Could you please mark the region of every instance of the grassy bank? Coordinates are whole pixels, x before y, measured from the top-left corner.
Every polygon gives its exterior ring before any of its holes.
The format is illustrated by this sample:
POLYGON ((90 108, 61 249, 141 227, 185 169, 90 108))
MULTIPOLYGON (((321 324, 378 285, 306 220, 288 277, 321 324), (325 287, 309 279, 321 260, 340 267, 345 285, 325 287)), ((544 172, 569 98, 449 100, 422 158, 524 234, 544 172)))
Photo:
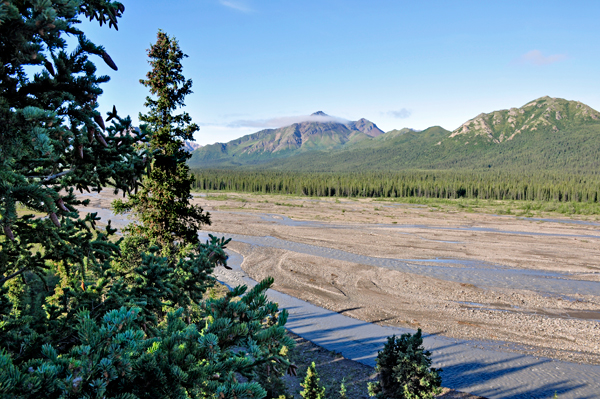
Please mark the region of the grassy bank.
POLYGON ((417 197, 379 198, 360 199, 355 197, 346 198, 312 197, 284 194, 241 193, 232 191, 210 190, 198 191, 212 201, 232 201, 238 203, 242 206, 248 206, 252 203, 269 203, 275 206, 292 207, 304 207, 304 202, 319 201, 341 204, 350 201, 367 201, 372 202, 377 211, 384 211, 386 206, 394 206, 411 205, 427 207, 431 211, 481 213, 522 217, 547 218, 562 218, 566 217, 583 220, 594 221, 600 220, 600 203, 594 202, 569 202, 522 200, 488 200, 459 198, 455 199, 448 199, 417 197))

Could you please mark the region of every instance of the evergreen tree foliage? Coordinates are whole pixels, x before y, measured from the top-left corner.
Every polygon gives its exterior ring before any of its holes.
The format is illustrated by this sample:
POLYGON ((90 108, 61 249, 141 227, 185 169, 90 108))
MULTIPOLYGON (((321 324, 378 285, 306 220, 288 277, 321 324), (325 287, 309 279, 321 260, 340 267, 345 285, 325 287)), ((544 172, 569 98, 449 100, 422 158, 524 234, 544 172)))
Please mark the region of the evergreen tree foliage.
POLYGON ((97 76, 93 59, 100 57, 115 70, 116 66, 103 47, 92 43, 78 27, 81 16, 116 27, 124 8, 121 3, 110 1, 4 1, 0 6, 0 230, 0 340, 6 353, 12 355, 18 364, 39 355, 43 344, 59 341, 62 349, 72 346, 76 314, 83 309, 97 309, 107 284, 105 275, 110 257, 118 253, 120 248, 109 237, 116 231, 109 224, 104 231, 97 229, 98 216, 94 213, 81 217, 76 207, 90 202, 76 198, 74 192, 99 191, 109 183, 121 190, 135 190, 137 178, 141 178, 144 167, 143 158, 145 151, 136 149, 133 144, 145 141, 144 134, 122 134, 131 129, 131 119, 112 114, 113 125, 106 129, 105 122, 97 110, 101 84, 109 80, 108 76, 97 76), (74 36, 79 43, 74 49, 66 48, 65 33, 74 36))
POLYGON ((149 149, 151 157, 142 187, 137 193, 129 193, 127 200, 117 200, 112 204, 117 212, 132 212, 139 223, 132 223, 125 230, 127 234, 121 246, 122 256, 113 263, 113 269, 128 281, 129 295, 147 301, 142 313, 149 318, 144 321, 153 326, 170 311, 184 308, 187 317, 191 320, 194 306, 198 305, 206 289, 212 285, 214 280, 210 274, 217 263, 225 263, 226 257, 224 251, 227 240, 212 238, 212 244, 199 245, 198 232, 202 224, 210 224, 209 215, 204 213, 201 207, 192 205, 190 190, 193 179, 185 162, 190 155, 183 148, 184 140, 193 140, 193 133, 199 129, 186 112, 174 116, 176 109, 184 106, 184 97, 191 93, 192 82, 183 76, 181 60, 185 57, 176 40, 159 30, 156 43, 148 50, 152 70, 147 74, 147 80, 140 80, 157 99, 147 96, 145 106, 149 108, 149 114, 139 116, 145 123, 140 130, 150 136, 149 149))
MULTIPOLYGON (((286 384, 283 378, 287 372, 291 375, 295 376, 295 372, 288 368, 282 367, 281 361, 277 359, 274 359, 255 368, 255 375, 252 379, 256 381, 262 386, 266 393, 265 399, 289 399, 293 398, 293 395, 289 394, 286 384)), ((279 355, 283 357, 287 356, 289 347, 285 346, 279 355)), ((269 323, 274 325, 274 320, 270 320, 269 323)))
POLYGON ((320 385, 320 379, 316 370, 316 367, 314 361, 309 366, 303 383, 300 385, 305 389, 299 394, 305 399, 325 399, 325 387, 320 385))
MULTIPOLYGON (((252 289, 237 287, 223 298, 204 300, 202 295, 214 279, 209 274, 217 264, 226 262, 225 246, 229 240, 212 238, 208 243, 198 245, 195 226, 209 219, 197 209, 184 214, 185 230, 177 224, 164 224, 165 235, 129 235, 125 241, 115 240, 110 222, 104 231, 97 228, 98 217, 94 212, 80 218, 76 207, 88 204, 75 196, 75 191, 99 191, 108 185, 134 195, 150 162, 156 171, 160 162, 170 165, 165 174, 186 183, 178 187, 164 186, 164 190, 175 190, 184 203, 189 197, 189 178, 173 160, 180 162, 178 144, 147 146, 147 131, 156 137, 154 129, 133 130, 130 119, 119 117, 115 109, 107 117, 113 124, 107 128, 96 108, 101 85, 109 77, 97 77, 90 55, 100 56, 113 70, 117 67, 102 47, 90 42, 77 26, 82 15, 114 28, 125 7, 121 3, 101 0, 7 0, 0 5, 0 216, 0 398, 262 398, 266 393, 255 380, 255 368, 273 361, 291 373, 295 370, 284 354, 294 343, 285 333, 286 312, 267 300, 266 292, 274 280, 266 279, 252 289), (75 35, 80 43, 74 51, 68 53, 64 33, 75 35), (251 382, 238 382, 243 375, 251 382), (194 219, 186 223, 185 214, 194 219)), ((180 128, 189 135, 194 129, 180 128)))
POLYGON ((277 305, 266 301, 265 291, 272 283, 271 279, 256 286, 238 301, 239 296, 245 292, 246 287, 238 287, 224 298, 209 301, 204 305, 208 315, 200 330, 196 324, 187 324, 182 316, 183 308, 168 314, 164 324, 151 338, 139 326, 139 308, 122 308, 108 311, 99 323, 86 311, 79 312, 76 328, 78 343, 66 353, 60 353, 56 346, 46 344, 41 349, 42 357, 31 359, 19 368, 3 348, 0 352, 0 397, 21 398, 78 398, 82 397, 101 398, 262 398, 266 393, 257 382, 237 382, 240 375, 251 378, 255 365, 273 361, 285 365, 287 360, 279 354, 283 346, 294 343, 285 333, 286 312, 277 312, 277 305), (275 319, 265 328, 264 318, 275 319))
POLYGON ((434 171, 419 170, 394 172, 382 172, 370 171, 339 173, 325 173, 274 171, 248 171, 197 169, 192 171, 195 177, 194 188, 201 190, 217 190, 243 192, 294 194, 307 196, 407 198, 411 197, 447 199, 522 200, 564 203, 600 203, 600 179, 596 170, 590 170, 584 174, 575 174, 563 172, 525 172, 489 171, 483 172, 442 170, 434 171))
POLYGON ((188 113, 173 114, 178 108, 184 106, 184 99, 191 91, 192 81, 183 77, 181 61, 186 57, 176 40, 159 30, 156 43, 148 50, 149 62, 152 67, 145 80, 139 80, 157 98, 147 97, 144 105, 150 109, 147 114, 140 114, 140 121, 145 123, 142 127, 142 131, 150 133, 150 149, 153 155, 150 171, 142 189, 136 195, 132 195, 127 202, 119 201, 115 203, 115 209, 121 212, 132 211, 141 224, 130 226, 130 231, 136 235, 147 237, 151 245, 157 244, 161 246, 163 255, 172 255, 178 245, 180 250, 187 245, 198 245, 198 231, 203 224, 210 224, 209 214, 203 212, 202 207, 190 204, 190 190, 193 179, 185 162, 191 156, 184 148, 185 140, 193 140, 193 133, 199 130, 188 113))
POLYGON ((440 392, 441 378, 438 374, 443 370, 431 368, 431 353, 423 348, 421 329, 414 334, 404 334, 397 338, 396 336, 388 337, 388 341, 382 350, 378 352, 376 369, 379 376, 379 381, 369 384, 369 394, 378 398, 395 399, 432 399, 440 392))
POLYGON ((345 378, 343 378, 341 384, 340 382, 339 398, 342 399, 347 399, 347 389, 345 383, 346 382, 345 378))

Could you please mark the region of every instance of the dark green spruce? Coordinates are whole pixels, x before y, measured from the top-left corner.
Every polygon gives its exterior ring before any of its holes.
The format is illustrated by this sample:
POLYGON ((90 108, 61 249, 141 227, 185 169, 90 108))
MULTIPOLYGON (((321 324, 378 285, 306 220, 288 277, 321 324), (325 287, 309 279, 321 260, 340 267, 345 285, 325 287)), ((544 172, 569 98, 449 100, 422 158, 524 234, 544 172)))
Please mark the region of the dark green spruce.
MULTIPOLYGON (((175 108, 160 93, 175 94, 148 83, 159 99, 149 103, 148 126, 137 134, 128 118, 120 118, 114 106, 105 121, 97 111, 100 86, 109 77, 96 77, 94 61, 106 62, 113 70, 117 67, 104 48, 89 41, 79 26, 84 16, 114 28, 125 9, 122 3, 101 0, 79 1, 57 0, 8 1, 0 4, 0 200, 0 398, 262 398, 267 394, 257 381, 256 368, 275 362, 282 370, 295 370, 282 353, 295 344, 285 332, 287 313, 266 298, 266 291, 274 281, 267 278, 251 289, 237 287, 221 298, 208 298, 204 293, 214 280, 209 271, 227 259, 224 239, 199 244, 196 229, 209 218, 200 209, 188 206, 190 182, 179 141, 190 137, 195 128, 186 116, 178 117, 168 113, 175 108), (131 229, 124 240, 116 238, 110 225, 100 230, 96 213, 80 217, 76 207, 88 204, 74 193, 108 189, 133 193, 141 186, 151 196, 166 195, 174 204, 162 209, 173 214, 163 220, 145 217, 140 230, 131 229), (72 51, 66 47, 65 34, 74 35, 80 44, 72 51), (177 212, 184 215, 183 222, 171 223, 177 212), (143 176, 149 164, 155 175, 143 176)), ((152 57, 159 65, 174 54, 156 52, 152 57)), ((189 93, 189 85, 183 80, 183 95, 189 93)), ((137 208, 138 216, 151 209, 137 208)))
POLYGON ((203 212, 202 208, 190 203, 191 198, 190 189, 193 180, 186 162, 191 155, 184 149, 186 140, 193 141, 193 134, 199 129, 186 111, 175 115, 177 109, 184 106, 185 97, 191 93, 192 81, 183 76, 181 62, 186 55, 182 52, 177 41, 159 30, 156 43, 148 50, 149 62, 152 68, 146 79, 140 81, 154 97, 148 96, 144 105, 150 110, 145 114, 140 114, 141 131, 150 134, 150 148, 154 158, 149 167, 150 171, 139 192, 130 196, 127 202, 119 201, 115 202, 115 209, 120 212, 132 211, 140 223, 131 225, 128 229, 135 235, 147 237, 151 245, 156 244, 160 245, 164 255, 172 255, 177 247, 198 244, 198 232, 201 226, 210 223, 209 215, 203 212))
POLYGON ((442 379, 440 375, 441 369, 431 368, 431 353, 424 349, 421 331, 419 328, 415 334, 403 334, 399 337, 394 336, 390 337, 382 350, 378 352, 376 363, 376 369, 378 373, 378 381, 374 383, 369 383, 369 395, 381 399, 432 399, 441 392, 440 388, 442 379))
POLYGON ((563 173, 554 171, 542 172, 493 171, 437 170, 412 170, 393 172, 374 171, 346 172, 313 172, 255 171, 196 169, 191 171, 195 177, 194 187, 199 190, 216 190, 270 194, 288 194, 306 196, 405 198, 409 197, 424 198, 453 199, 461 198, 491 200, 522 200, 567 203, 597 203, 600 199, 600 176, 591 172, 585 174, 563 173))

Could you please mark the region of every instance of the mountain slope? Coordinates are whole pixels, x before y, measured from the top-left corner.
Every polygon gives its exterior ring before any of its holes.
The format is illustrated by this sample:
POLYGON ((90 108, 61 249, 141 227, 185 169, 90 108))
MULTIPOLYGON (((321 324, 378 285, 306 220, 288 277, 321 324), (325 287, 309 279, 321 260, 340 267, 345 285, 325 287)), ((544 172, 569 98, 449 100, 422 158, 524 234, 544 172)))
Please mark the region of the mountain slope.
POLYGON ((357 144, 345 151, 306 155, 287 159, 285 163, 264 164, 263 168, 295 170, 334 171, 422 169, 529 170, 549 170, 596 173, 600 168, 600 113, 579 102, 543 97, 521 107, 479 115, 452 132, 439 128, 431 128, 419 133, 408 129, 389 132, 374 139, 357 144))
POLYGON ((232 166, 246 164, 255 164, 275 159, 288 157, 301 153, 313 151, 327 151, 341 148, 349 143, 354 143, 384 134, 375 124, 365 119, 354 122, 341 123, 320 111, 310 116, 318 120, 295 123, 289 126, 276 129, 266 129, 226 143, 218 143, 203 147, 193 152, 189 165, 193 167, 218 166, 232 166))
POLYGON ((598 173, 600 169, 600 113, 586 105, 579 102, 547 97, 542 97, 521 107, 481 114, 465 123, 452 132, 439 127, 432 127, 422 131, 408 129, 396 130, 362 140, 350 141, 342 146, 320 150, 291 153, 286 158, 272 159, 254 165, 245 164, 244 168, 304 171, 335 171, 340 172, 378 170, 437 169, 504 170, 522 171, 549 170, 598 173))
POLYGON ((432 158, 438 150, 436 144, 448 136, 451 132, 438 126, 434 126, 422 131, 417 131, 409 129, 396 130, 388 132, 373 139, 355 144, 338 151, 306 153, 287 158, 283 160, 275 160, 256 167, 262 169, 271 169, 305 171, 317 171, 322 172, 335 171, 339 172, 361 170, 395 170, 415 168, 415 165, 422 165, 425 159, 432 158))
POLYGON ((187 141, 187 139, 184 144, 184 148, 187 152, 191 152, 190 153, 199 148, 202 147, 201 145, 191 141, 187 141))
POLYGON ((512 140, 518 135, 526 135, 536 131, 545 130, 556 132, 560 130, 569 129, 575 126, 600 121, 600 114, 588 106, 579 102, 553 98, 546 96, 533 101, 520 108, 513 108, 480 115, 466 122, 453 132, 449 137, 472 138, 480 136, 496 144, 512 140))

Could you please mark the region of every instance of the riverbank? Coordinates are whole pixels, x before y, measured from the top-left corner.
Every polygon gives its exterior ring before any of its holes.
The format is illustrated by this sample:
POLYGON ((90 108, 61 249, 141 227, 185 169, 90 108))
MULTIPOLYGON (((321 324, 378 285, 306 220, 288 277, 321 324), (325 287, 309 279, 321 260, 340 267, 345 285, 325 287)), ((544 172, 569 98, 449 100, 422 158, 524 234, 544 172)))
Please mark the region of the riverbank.
MULTIPOLYGON (((238 194, 198 196, 194 201, 213 213, 211 231, 235 238, 230 247, 245 256, 243 267, 250 277, 258 280, 269 275, 275 277, 275 289, 331 310, 369 322, 415 329, 420 327, 426 332, 461 339, 485 341, 487 345, 537 356, 600 365, 600 230, 600 226, 569 219, 547 222, 477 213, 448 211, 412 204, 383 207, 381 202, 368 199, 358 200, 314 199, 238 194)), ((92 207, 106 208, 110 205, 111 195, 92 196, 92 207)))
POLYGON ((538 356, 594 364, 600 364, 600 297, 593 294, 600 279, 600 227, 593 224, 566 223, 570 219, 546 222, 468 212, 443 212, 433 208, 412 205, 383 207, 379 201, 363 200, 353 201, 284 199, 276 196, 230 195, 226 198, 197 198, 198 202, 214 213, 211 231, 255 237, 268 237, 295 244, 274 249, 273 243, 234 239, 231 247, 246 257, 242 268, 253 278, 260 279, 268 275, 275 277, 276 289, 331 310, 363 320, 388 325, 422 329, 427 332, 457 338, 491 342, 494 346, 538 356), (383 268, 386 259, 403 259, 414 266, 409 272, 383 268), (341 259, 331 255, 337 250, 356 256, 341 259), (465 275, 463 281, 448 281, 460 274, 465 275), (422 272, 428 267, 438 278, 422 272), (365 257, 374 258, 372 265, 366 265, 365 257), (304 249, 297 249, 300 244, 310 246, 304 249), (317 254, 316 247, 324 249, 317 254))
MULTIPOLYGON (((233 256, 249 275, 260 278, 262 272, 276 277, 276 289, 285 291, 287 286, 292 294, 333 310, 328 311, 273 291, 273 299, 290 310, 289 328, 306 338, 355 360, 371 365, 386 336, 424 328, 427 348, 432 350, 437 367, 444 367, 444 380, 447 386, 489 397, 550 397, 557 391, 561 397, 574 398, 598 388, 592 383, 600 374, 597 366, 555 361, 542 356, 547 353, 553 358, 593 364, 598 351, 596 330, 584 327, 585 338, 580 330, 572 342, 574 350, 562 345, 566 334, 574 334, 576 323, 598 326, 591 318, 597 306, 597 296, 576 292, 581 288, 596 294, 597 268, 586 262, 586 250, 592 260, 599 255, 595 250, 600 234, 595 224, 530 221, 475 213, 443 212, 421 206, 391 206, 389 212, 370 200, 345 202, 328 199, 284 199, 277 197, 231 195, 226 198, 197 197, 195 201, 212 213, 213 225, 206 228, 214 234, 235 238, 229 247, 247 257, 233 256), (532 340, 531 319, 499 318, 498 325, 472 322, 485 313, 523 313, 523 317, 539 317, 544 330, 550 319, 558 319, 559 325, 536 345, 522 344, 517 339, 532 340), (564 262, 552 262, 552 252, 545 261, 526 249, 540 247, 555 251, 564 262), (477 297, 495 290, 506 290, 506 302, 500 302, 497 296, 477 297), (445 322, 455 329, 435 330, 431 325, 445 322), (492 338, 489 333, 504 333, 515 341, 492 338), (533 284, 538 290, 515 290, 513 286, 533 284), (510 260, 515 263, 501 264, 479 255, 510 260), (522 312, 557 310, 556 316, 522 312), (384 315, 388 311, 399 312, 396 318, 384 315), (362 323, 345 315, 380 324, 362 323), (556 295, 565 287, 573 293, 556 295), (410 294, 403 303, 397 294, 410 294), (354 295, 360 287, 363 295, 354 295), (387 283, 389 292, 381 291, 387 283)), ((93 201, 88 211, 99 211, 104 219, 111 218, 118 224, 127 223, 126 218, 112 215, 107 209, 112 196, 103 194, 83 195, 93 201)), ((234 278, 229 284, 249 283, 247 278, 234 278)))

